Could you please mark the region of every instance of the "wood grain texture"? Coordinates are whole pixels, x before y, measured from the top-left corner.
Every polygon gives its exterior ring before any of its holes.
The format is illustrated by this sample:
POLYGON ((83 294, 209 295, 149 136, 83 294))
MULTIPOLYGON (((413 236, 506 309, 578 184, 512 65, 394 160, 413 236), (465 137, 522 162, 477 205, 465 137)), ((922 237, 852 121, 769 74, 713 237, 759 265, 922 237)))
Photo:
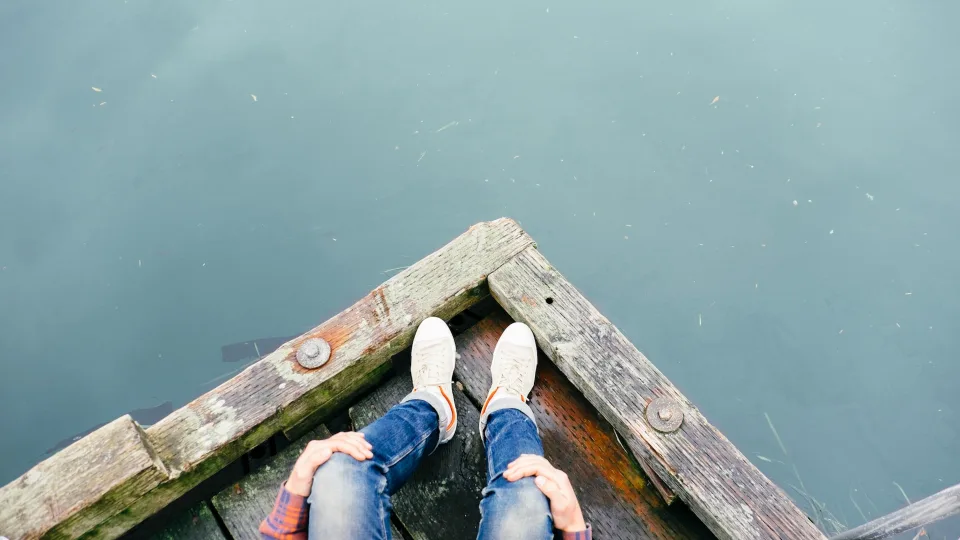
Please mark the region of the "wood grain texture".
MULTIPOLYGON (((592 524, 596 538, 631 540, 638 539, 714 538, 709 530, 683 505, 667 506, 617 440, 614 430, 542 352, 538 364, 536 381, 529 403, 536 417, 546 457, 553 465, 567 473, 576 491, 586 519, 592 524)), ((479 404, 485 400, 491 384, 490 364, 496 343, 505 328, 513 322, 506 313, 499 309, 456 338, 459 357, 454 375, 464 386, 464 392, 479 404)))
MULTIPOLYGON (((150 540, 226 540, 219 527, 213 514, 210 510, 207 502, 201 501, 171 520, 166 528, 152 536, 150 540)), ((257 540, 261 540, 258 535, 257 540)))
POLYGON ((513 220, 503 218, 476 225, 447 245, 403 271, 342 312, 248 367, 241 373, 173 413, 147 430, 149 438, 175 477, 147 494, 121 513, 101 524, 88 538, 116 538, 281 429, 287 429, 308 418, 313 424, 333 409, 348 402, 360 390, 376 383, 392 356, 410 345, 417 325, 427 316, 451 317, 487 294, 486 277, 533 242, 513 220), (319 369, 305 370, 295 361, 295 350, 302 341, 315 337, 324 338, 332 347, 331 359, 319 369))
MULTIPOLYGON (((439 447, 432 455, 426 457, 404 487, 392 497, 394 513, 413 540, 436 540, 476 538, 480 519, 479 506, 482 489, 485 485, 486 459, 478 431, 479 414, 476 408, 460 390, 454 387, 454 397, 458 413, 457 435, 448 443, 439 447)), ((382 416, 413 389, 409 374, 403 373, 391 379, 350 410, 350 416, 358 430, 382 416)))
POLYGON ((633 346, 619 330, 604 317, 534 248, 529 248, 488 277, 491 293, 513 318, 529 324, 540 346, 566 376, 619 432, 638 458, 644 460, 690 507, 717 537, 733 540, 764 538, 825 538, 809 519, 787 496, 744 457, 650 361, 633 346), (657 432, 648 425, 643 415, 646 404, 656 397, 669 397, 681 404, 686 418, 678 431, 667 434, 657 432))
POLYGON ((950 516, 960 513, 960 485, 954 485, 924 499, 915 502, 901 509, 835 536, 830 540, 876 540, 889 537, 902 532, 930 524, 950 516))
POLYGON ((310 440, 328 438, 331 434, 322 424, 280 452, 264 465, 245 477, 239 482, 228 487, 213 497, 211 502, 234 540, 260 540, 259 526, 272 510, 281 485, 289 475, 294 464, 310 440))
POLYGON ((168 472, 148 442, 143 431, 128 414, 96 430, 35 466, 19 478, 0 489, 0 534, 13 540, 42 538, 75 538, 121 510, 168 478, 168 472))

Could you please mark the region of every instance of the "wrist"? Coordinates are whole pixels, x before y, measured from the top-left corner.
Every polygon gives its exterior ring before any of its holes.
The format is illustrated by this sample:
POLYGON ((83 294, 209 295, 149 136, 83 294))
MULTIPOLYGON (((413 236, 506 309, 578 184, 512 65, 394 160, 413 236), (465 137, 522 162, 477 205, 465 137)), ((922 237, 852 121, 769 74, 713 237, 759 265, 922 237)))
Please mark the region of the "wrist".
POLYGON ((586 530, 587 527, 581 511, 578 507, 576 513, 570 520, 565 523, 563 527, 559 527, 557 528, 563 532, 578 532, 586 530))
POLYGON ((305 497, 309 496, 312 486, 312 477, 307 477, 305 478, 294 469, 285 484, 285 489, 291 494, 305 497))

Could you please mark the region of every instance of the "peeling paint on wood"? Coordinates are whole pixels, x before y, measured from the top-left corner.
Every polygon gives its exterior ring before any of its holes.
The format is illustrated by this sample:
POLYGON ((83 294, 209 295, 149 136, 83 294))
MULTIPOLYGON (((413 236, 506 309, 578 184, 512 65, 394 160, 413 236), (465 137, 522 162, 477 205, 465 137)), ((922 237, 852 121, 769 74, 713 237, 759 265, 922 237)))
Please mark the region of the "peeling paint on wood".
POLYGON ((34 467, 18 479, 0 489, 0 534, 16 540, 42 538, 74 538, 121 510, 168 478, 168 472, 150 446, 142 430, 128 414, 103 426, 34 467))
MULTIPOLYGON (((713 538, 712 534, 686 506, 681 504, 667 507, 618 441, 613 429, 541 351, 534 389, 528 402, 536 417, 546 456, 555 466, 566 472, 575 488, 586 519, 591 522, 596 538, 632 540, 646 538, 669 539, 713 538)), ((457 337, 457 349, 460 354, 454 375, 463 385, 465 391, 475 402, 483 403, 491 383, 490 365, 496 343, 505 328, 513 321, 499 307, 484 319, 457 337)))
POLYGON ((491 293, 514 319, 527 323, 532 329, 540 346, 566 376, 619 432, 639 459, 645 460, 655 473, 686 502, 715 535, 723 539, 740 540, 759 538, 823 539, 823 535, 787 496, 744 457, 649 360, 645 357, 533 248, 529 248, 488 277, 491 293), (643 404, 656 397, 670 397, 684 408, 685 421, 678 431, 667 434, 656 432, 643 418, 643 404))
POLYGON ((115 538, 159 510, 279 430, 294 428, 301 422, 334 409, 360 389, 372 383, 371 374, 380 375, 392 356, 409 346, 418 323, 428 316, 451 317, 487 294, 486 277, 533 242, 515 221, 504 218, 475 225, 458 238, 395 276, 343 312, 274 351, 224 383, 176 411, 146 431, 159 456, 171 471, 172 479, 156 487, 89 532, 87 538, 115 538), (332 347, 331 359, 322 367, 312 370, 303 369, 295 360, 295 350, 306 338, 323 337, 332 347))

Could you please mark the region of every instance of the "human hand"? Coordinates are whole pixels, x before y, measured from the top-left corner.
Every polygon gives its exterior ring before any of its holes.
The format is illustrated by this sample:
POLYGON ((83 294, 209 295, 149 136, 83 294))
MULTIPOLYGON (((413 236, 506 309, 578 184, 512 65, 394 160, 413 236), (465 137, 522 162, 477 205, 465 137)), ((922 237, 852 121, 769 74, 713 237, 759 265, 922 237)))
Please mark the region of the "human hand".
POLYGON ((587 528, 576 495, 566 474, 555 468, 545 458, 535 455, 523 454, 516 460, 509 464, 503 476, 509 481, 513 482, 528 476, 536 476, 535 484, 549 500, 555 528, 567 532, 582 531, 587 528))
POLYGON ((305 497, 309 495, 312 487, 313 477, 319 467, 328 461, 334 452, 346 453, 360 462, 373 457, 372 445, 365 440, 363 433, 355 432, 340 432, 324 440, 316 440, 309 442, 302 454, 298 458, 285 485, 286 490, 293 494, 305 497))

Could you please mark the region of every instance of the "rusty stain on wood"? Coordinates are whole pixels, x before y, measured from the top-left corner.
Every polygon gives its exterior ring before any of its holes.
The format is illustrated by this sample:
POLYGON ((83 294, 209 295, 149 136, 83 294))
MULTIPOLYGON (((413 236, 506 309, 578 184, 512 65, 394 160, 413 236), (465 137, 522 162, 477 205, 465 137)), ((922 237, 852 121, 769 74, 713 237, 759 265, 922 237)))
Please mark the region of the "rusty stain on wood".
MULTIPOLYGON (((667 507, 616 439, 613 429, 546 357, 541 356, 535 384, 529 403, 535 414, 547 458, 568 474, 577 490, 587 520, 592 522, 598 538, 632 539, 637 538, 713 538, 708 529, 683 505, 667 507)), ((460 357, 457 363, 455 376, 475 402, 482 403, 491 382, 489 368, 494 348, 502 331, 513 321, 499 308, 456 338, 460 357)))
POLYGON ((546 260, 535 248, 530 247, 488 277, 491 293, 514 319, 527 323, 532 329, 540 346, 566 376, 622 435, 629 446, 697 515, 720 538, 735 540, 761 538, 824 539, 822 534, 788 496, 768 479, 713 427, 683 394, 570 284, 546 260), (640 404, 658 395, 674 399, 684 409, 684 423, 678 431, 667 434, 657 432, 645 422, 640 404), (527 297, 555 299, 549 306, 534 306, 525 301, 527 297))
MULTIPOLYGON (((90 531, 77 527, 77 535, 86 532, 88 538, 115 538, 159 510, 278 431, 295 427, 306 419, 327 413, 381 377, 392 356, 409 346, 418 322, 429 316, 452 317, 487 294, 486 277, 532 243, 532 239, 513 221, 505 218, 476 225, 450 243, 395 276, 338 315, 252 364, 242 372, 152 426, 145 432, 171 477, 132 501, 124 500, 92 524, 84 522, 90 531), (296 346, 311 337, 323 337, 332 347, 331 359, 319 369, 304 370, 294 361, 296 346)), ((102 496, 91 492, 92 505, 102 496)), ((5 528, 7 520, 0 520, 0 530, 5 528)))

